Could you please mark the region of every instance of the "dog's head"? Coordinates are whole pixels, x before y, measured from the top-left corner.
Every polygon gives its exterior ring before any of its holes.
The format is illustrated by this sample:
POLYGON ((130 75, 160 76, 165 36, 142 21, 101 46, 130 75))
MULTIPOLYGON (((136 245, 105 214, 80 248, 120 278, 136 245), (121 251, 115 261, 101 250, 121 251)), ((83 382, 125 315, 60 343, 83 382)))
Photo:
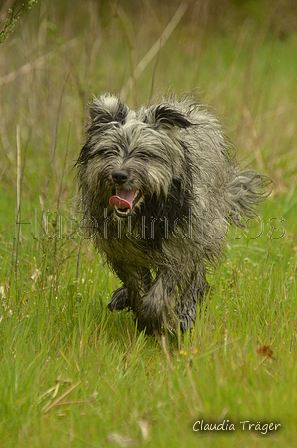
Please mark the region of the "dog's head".
POLYGON ((112 207, 119 218, 126 217, 141 210, 141 204, 147 204, 154 199, 166 202, 170 196, 174 200, 174 193, 182 196, 189 178, 188 174, 186 149, 182 139, 181 130, 191 126, 189 119, 179 110, 171 104, 163 103, 156 105, 142 108, 137 111, 131 110, 116 97, 107 94, 93 100, 89 107, 90 117, 86 132, 87 139, 77 162, 79 186, 85 198, 96 207, 112 207))

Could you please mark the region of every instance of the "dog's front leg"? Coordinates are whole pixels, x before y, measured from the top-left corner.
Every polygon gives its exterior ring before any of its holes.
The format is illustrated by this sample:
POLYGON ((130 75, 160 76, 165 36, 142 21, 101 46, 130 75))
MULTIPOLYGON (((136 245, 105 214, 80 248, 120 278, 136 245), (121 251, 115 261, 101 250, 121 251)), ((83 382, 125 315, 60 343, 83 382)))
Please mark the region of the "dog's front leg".
POLYGON ((107 305, 109 310, 112 311, 116 310, 118 311, 126 309, 130 309, 135 310, 135 303, 138 303, 140 299, 140 296, 144 295, 148 290, 151 284, 151 275, 149 269, 143 268, 128 267, 118 266, 114 262, 114 267, 116 272, 119 277, 123 282, 123 285, 113 292, 112 298, 111 302, 107 305))
POLYGON ((135 313, 138 323, 138 328, 140 331, 145 329, 148 334, 157 333, 161 330, 162 326, 174 322, 172 318, 174 299, 176 281, 173 275, 170 271, 165 271, 158 276, 152 284, 148 292, 141 296, 135 307, 135 313))
POLYGON ((107 306, 110 311, 118 310, 116 311, 118 311, 131 308, 131 303, 127 290, 123 285, 113 292, 111 301, 107 306))
POLYGON ((210 288, 206 278, 205 271, 205 266, 201 265, 189 280, 188 285, 184 290, 175 309, 176 315, 181 331, 184 332, 192 328, 195 323, 196 319, 196 315, 197 305, 201 304, 204 298, 208 293, 210 288))

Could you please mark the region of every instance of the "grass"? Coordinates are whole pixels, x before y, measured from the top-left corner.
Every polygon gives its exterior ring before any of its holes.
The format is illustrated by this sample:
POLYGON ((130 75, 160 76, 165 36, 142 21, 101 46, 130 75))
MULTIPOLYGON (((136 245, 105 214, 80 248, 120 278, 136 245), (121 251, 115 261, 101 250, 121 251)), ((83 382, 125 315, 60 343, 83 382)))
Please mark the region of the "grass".
POLYGON ((273 193, 260 213, 261 221, 253 221, 248 231, 230 230, 225 258, 217 273, 208 276, 215 294, 202 308, 193 333, 161 341, 139 333, 129 312, 110 314, 106 308, 112 292, 120 284, 94 251, 91 242, 85 240, 81 246, 80 217, 75 208, 75 172, 72 168, 80 148, 85 117, 85 103, 92 95, 106 91, 117 92, 126 85, 132 66, 136 67, 160 36, 180 5, 174 2, 141 2, 137 8, 122 2, 115 11, 108 3, 75 2, 75 8, 66 0, 56 5, 49 1, 40 2, 21 18, 14 33, 0 46, 1 67, 0 78, 0 228, 0 391, 0 438, 2 447, 86 447, 90 446, 207 447, 293 447, 297 436, 296 391, 296 269, 296 171, 296 71, 294 19, 273 2, 266 18, 250 2, 239 9, 231 2, 220 20, 210 6, 203 8, 199 2, 191 3, 159 54, 146 67, 126 97, 131 106, 148 101, 153 81, 155 91, 171 90, 178 93, 199 88, 202 100, 216 110, 229 129, 229 135, 237 143, 239 160, 272 177, 275 183, 273 193), (192 426, 195 421, 214 422, 225 419, 235 425, 236 431, 194 433, 192 426), (240 422, 281 423, 281 428, 266 435, 244 429, 240 422), (18 222, 17 187, 20 207, 20 226, 18 222))

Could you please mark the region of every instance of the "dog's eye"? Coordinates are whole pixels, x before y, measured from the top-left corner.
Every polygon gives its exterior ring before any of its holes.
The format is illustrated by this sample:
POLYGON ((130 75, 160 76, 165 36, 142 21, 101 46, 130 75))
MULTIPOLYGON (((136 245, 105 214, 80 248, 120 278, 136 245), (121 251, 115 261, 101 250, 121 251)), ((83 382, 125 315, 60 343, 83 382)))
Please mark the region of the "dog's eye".
POLYGON ((132 155, 142 160, 147 161, 149 159, 149 155, 144 153, 138 152, 140 153, 134 152, 136 153, 132 155))
POLYGON ((107 150, 105 151, 104 151, 103 155, 106 159, 107 158, 114 156, 118 153, 116 150, 107 150))

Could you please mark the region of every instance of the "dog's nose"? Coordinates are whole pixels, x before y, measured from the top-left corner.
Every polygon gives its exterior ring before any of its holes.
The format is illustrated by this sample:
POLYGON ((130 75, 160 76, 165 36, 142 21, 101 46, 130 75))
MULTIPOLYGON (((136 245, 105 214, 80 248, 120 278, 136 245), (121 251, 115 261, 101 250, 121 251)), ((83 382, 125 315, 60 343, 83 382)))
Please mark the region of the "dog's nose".
POLYGON ((117 185, 123 185, 128 179, 128 172, 123 170, 117 170, 112 173, 112 177, 114 181, 117 185))

